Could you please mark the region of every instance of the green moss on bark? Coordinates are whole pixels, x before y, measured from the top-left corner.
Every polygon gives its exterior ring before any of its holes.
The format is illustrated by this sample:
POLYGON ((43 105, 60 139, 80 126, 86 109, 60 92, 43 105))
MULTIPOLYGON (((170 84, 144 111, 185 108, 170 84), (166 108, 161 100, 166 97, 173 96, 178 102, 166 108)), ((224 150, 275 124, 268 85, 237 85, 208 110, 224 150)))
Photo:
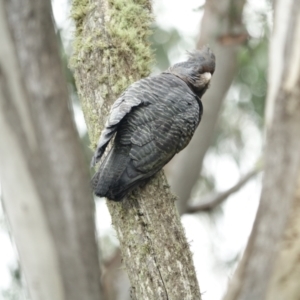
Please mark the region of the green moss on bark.
MULTIPOLYGON (((92 149, 96 146, 99 136, 99 128, 102 129, 103 121, 99 116, 99 111, 103 114, 107 114, 111 103, 132 83, 141 78, 149 75, 153 58, 149 40, 151 33, 150 27, 153 19, 151 13, 150 1, 146 0, 106 0, 102 1, 86 0, 74 0, 71 14, 76 24, 75 38, 73 46, 73 55, 70 62, 70 66, 86 78, 90 77, 94 78, 91 94, 89 97, 94 98, 92 94, 97 95, 95 99, 94 112, 84 114, 90 119, 85 121, 88 124, 92 149)), ((84 110, 89 109, 87 104, 88 100, 81 97, 82 106, 84 110)), ((78 86, 79 93, 82 88, 78 86)))
POLYGON ((74 46, 74 54, 71 63, 72 68, 76 68, 79 61, 88 53, 100 51, 103 58, 110 61, 111 70, 111 74, 105 74, 106 72, 102 70, 102 76, 99 76, 99 84, 105 83, 109 75, 110 79, 113 84, 113 93, 118 95, 129 85, 140 77, 148 76, 150 72, 150 67, 153 60, 153 54, 150 47, 149 38, 151 33, 150 27, 153 19, 150 13, 149 1, 141 0, 137 1, 131 0, 108 0, 107 12, 104 13, 109 17, 104 19, 107 21, 104 27, 105 33, 101 29, 94 31, 87 36, 85 35, 83 22, 95 5, 87 0, 74 0, 71 15, 75 22, 76 28, 74 46), (123 74, 127 72, 120 72, 120 69, 130 69, 130 74, 123 74))
MULTIPOLYGON (((139 74, 136 76, 143 77, 149 75, 150 70, 150 66, 153 60, 152 53, 149 41, 149 37, 151 34, 150 26, 152 22, 152 17, 150 14, 150 9, 148 6, 149 2, 141 0, 140 1, 128 0, 109 0, 111 20, 108 25, 108 31, 114 45, 114 58, 122 57, 124 61, 131 69, 132 74, 139 74)), ((121 80, 120 84, 116 89, 116 93, 119 93, 136 78, 129 77, 125 80, 121 80)), ((118 60, 112 63, 118 63, 118 60)))
POLYGON ((73 3, 71 12, 71 16, 75 22, 76 28, 76 37, 80 35, 82 32, 83 26, 83 22, 86 15, 89 10, 89 0, 73 0, 73 3))

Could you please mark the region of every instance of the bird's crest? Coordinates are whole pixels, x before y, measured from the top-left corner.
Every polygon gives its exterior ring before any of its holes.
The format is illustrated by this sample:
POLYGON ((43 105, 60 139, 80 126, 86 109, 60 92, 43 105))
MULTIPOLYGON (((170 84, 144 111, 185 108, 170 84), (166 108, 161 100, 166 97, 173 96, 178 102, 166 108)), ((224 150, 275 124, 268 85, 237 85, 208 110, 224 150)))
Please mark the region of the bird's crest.
POLYGON ((202 65, 203 73, 208 72, 212 74, 214 73, 215 67, 215 56, 211 49, 210 50, 209 46, 205 45, 200 50, 188 51, 187 50, 188 56, 188 62, 195 64, 195 65, 200 63, 202 65))

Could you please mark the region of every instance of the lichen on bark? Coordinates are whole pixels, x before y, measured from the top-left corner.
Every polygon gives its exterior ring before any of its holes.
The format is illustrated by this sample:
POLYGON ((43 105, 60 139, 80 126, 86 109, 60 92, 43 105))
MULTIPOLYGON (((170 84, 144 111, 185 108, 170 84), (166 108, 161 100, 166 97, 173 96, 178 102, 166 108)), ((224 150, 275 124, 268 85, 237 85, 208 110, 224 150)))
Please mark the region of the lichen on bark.
MULTIPOLYGON (((109 99, 112 101, 129 85, 142 77, 149 75, 151 63, 153 62, 153 56, 149 42, 149 37, 151 33, 150 26, 152 22, 151 7, 149 2, 144 0, 137 1, 129 0, 90 1, 86 0, 74 0, 71 14, 75 22, 76 27, 73 56, 70 62, 71 67, 76 70, 80 66, 80 72, 95 77, 93 89, 95 91, 98 104, 105 114, 109 113, 104 105, 102 109, 103 99, 109 99)), ((92 149, 96 147, 98 137, 100 133, 99 126, 99 122, 103 127, 103 121, 99 120, 99 112, 97 109, 93 114, 85 113, 87 120, 92 149)), ((90 110, 89 101, 80 94, 83 109, 86 112, 90 110)), ((80 86, 78 89, 80 93, 80 86)))

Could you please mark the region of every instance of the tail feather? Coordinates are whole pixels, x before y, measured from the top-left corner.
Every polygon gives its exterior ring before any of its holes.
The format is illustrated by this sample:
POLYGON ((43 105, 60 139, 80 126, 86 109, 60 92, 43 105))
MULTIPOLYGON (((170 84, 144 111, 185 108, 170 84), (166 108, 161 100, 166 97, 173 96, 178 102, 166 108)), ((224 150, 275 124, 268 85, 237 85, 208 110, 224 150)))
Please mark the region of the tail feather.
POLYGON ((120 149, 113 147, 108 154, 102 163, 99 169, 92 179, 92 187, 96 195, 100 197, 106 197, 112 200, 117 201, 121 201, 127 193, 137 185, 140 181, 139 179, 143 178, 145 174, 142 174, 133 166, 131 158, 128 154, 129 150, 124 152, 124 148, 120 149))

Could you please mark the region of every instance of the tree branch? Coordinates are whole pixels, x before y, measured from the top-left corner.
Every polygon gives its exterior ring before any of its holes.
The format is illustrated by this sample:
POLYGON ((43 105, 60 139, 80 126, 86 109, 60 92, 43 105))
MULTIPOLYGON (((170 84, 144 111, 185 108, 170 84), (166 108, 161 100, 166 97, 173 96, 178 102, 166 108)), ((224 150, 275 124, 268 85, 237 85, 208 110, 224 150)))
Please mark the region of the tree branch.
MULTIPOLYGON (((75 43, 75 52, 72 60, 75 71, 75 76, 93 149, 95 147, 106 118, 112 104, 120 93, 131 83, 149 74, 149 68, 152 57, 148 39, 150 33, 149 28, 152 21, 150 1, 146 0, 96 1, 82 1, 78 0, 73 2, 73 16, 76 22, 77 33, 75 43)), ((199 288, 193 264, 192 257, 174 202, 175 198, 170 192, 163 172, 161 171, 149 181, 147 185, 136 190, 126 198, 126 205, 109 201, 107 203, 115 229, 119 238, 122 255, 132 286, 132 295, 137 299, 201 299, 199 288)))
POLYGON ((221 204, 232 194, 236 192, 241 188, 251 179, 258 174, 261 170, 257 168, 255 168, 245 175, 241 177, 239 181, 236 184, 226 191, 217 194, 211 195, 209 195, 203 199, 201 204, 195 206, 191 206, 187 209, 186 213, 195 213, 203 211, 210 211, 212 210, 221 204))

